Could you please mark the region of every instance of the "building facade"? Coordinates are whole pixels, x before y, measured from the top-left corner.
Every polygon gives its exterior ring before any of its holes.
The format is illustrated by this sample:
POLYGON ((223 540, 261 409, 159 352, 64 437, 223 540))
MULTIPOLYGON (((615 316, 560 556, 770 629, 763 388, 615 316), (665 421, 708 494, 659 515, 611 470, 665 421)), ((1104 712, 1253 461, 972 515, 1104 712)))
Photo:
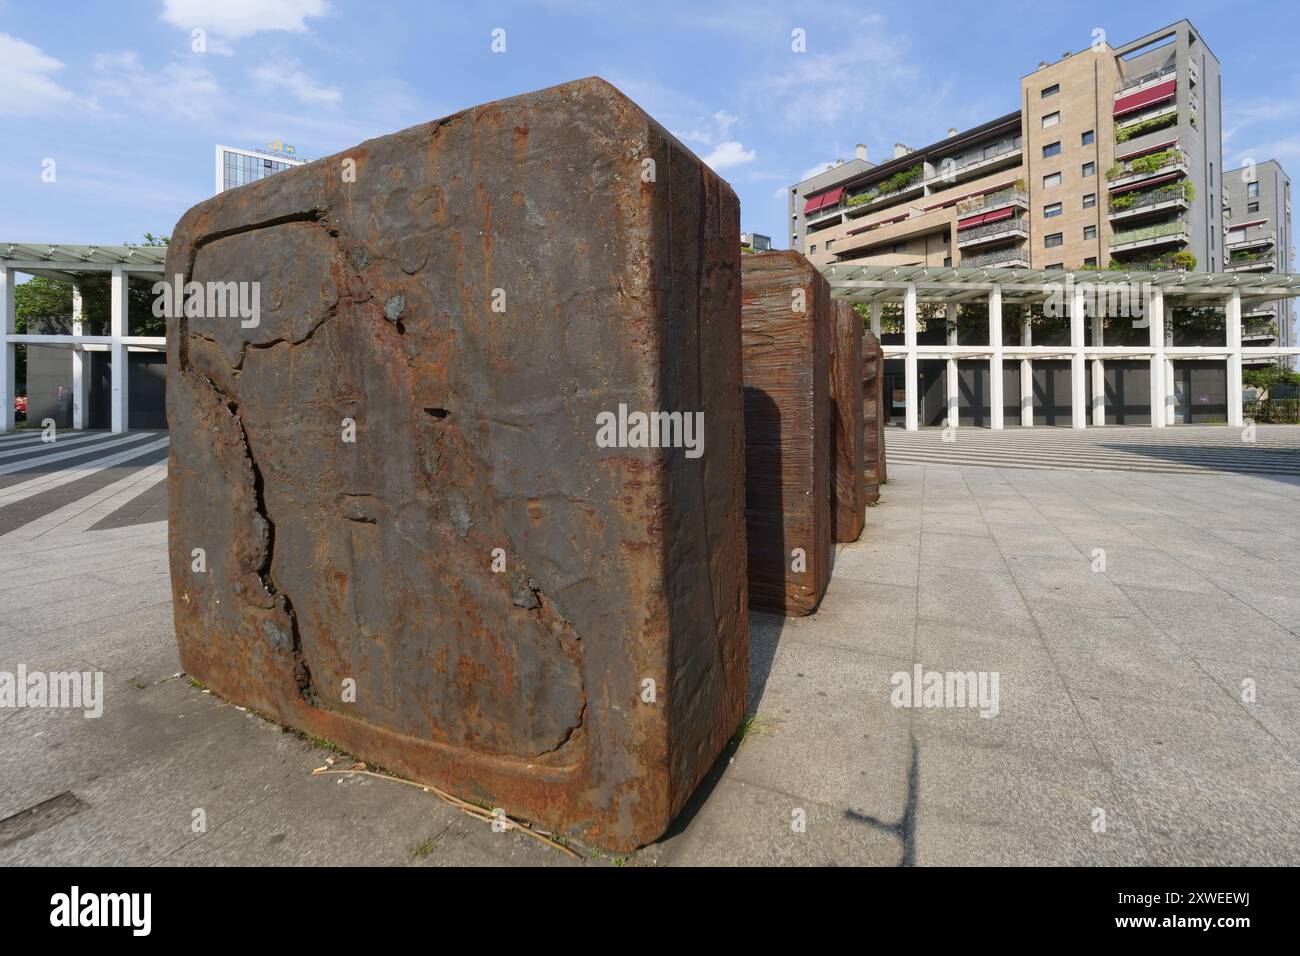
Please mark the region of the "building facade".
POLYGON ((841 163, 789 189, 791 244, 819 266, 840 263, 911 266, 996 266, 1049 269, 1120 268, 1221 270, 1223 261, 1219 63, 1190 22, 1185 20, 1115 48, 1104 42, 1040 67, 1020 80, 1019 110, 916 150, 897 143, 889 162, 868 164, 864 146, 853 163, 841 163))
POLYGON ((215 180, 215 193, 221 192, 256 181, 293 166, 301 165, 306 161, 295 157, 293 147, 280 143, 273 143, 263 150, 251 150, 220 145, 216 145, 215 180))
MULTIPOLYGON (((1294 254, 1291 223, 1291 185, 1286 173, 1276 161, 1270 160, 1225 172, 1223 183, 1223 211, 1226 236, 1224 269, 1229 272, 1253 273, 1292 272, 1294 254)), ((1291 347, 1295 342, 1293 300, 1285 299, 1261 304, 1243 315, 1243 342, 1259 346, 1274 344, 1291 347)), ((1270 360, 1252 360, 1252 364, 1264 364, 1270 360)))

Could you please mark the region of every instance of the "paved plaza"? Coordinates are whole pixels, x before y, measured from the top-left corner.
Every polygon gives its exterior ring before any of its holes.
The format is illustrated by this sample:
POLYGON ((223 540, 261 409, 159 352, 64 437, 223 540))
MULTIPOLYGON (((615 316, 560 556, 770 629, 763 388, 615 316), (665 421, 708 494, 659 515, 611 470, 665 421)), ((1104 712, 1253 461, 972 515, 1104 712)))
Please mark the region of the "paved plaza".
MULTIPOLYGON (((859 542, 839 547, 832 582, 819 613, 806 619, 751 615, 750 719, 664 840, 624 858, 579 849, 593 865, 743 864, 1300 864, 1300 427, 1260 426, 1255 444, 1226 427, 994 433, 964 429, 949 443, 936 431, 889 433, 890 478, 859 542), (894 707, 897 684, 924 671, 997 675, 996 707, 894 707)), ((0 708, 0 865, 31 864, 569 864, 568 857, 515 833, 498 833, 416 789, 369 778, 311 774, 314 768, 351 761, 214 697, 178 673, 165 548, 165 434, 76 436, 45 446, 32 435, 0 435, 0 671, 103 670, 103 716, 56 709, 0 708)))

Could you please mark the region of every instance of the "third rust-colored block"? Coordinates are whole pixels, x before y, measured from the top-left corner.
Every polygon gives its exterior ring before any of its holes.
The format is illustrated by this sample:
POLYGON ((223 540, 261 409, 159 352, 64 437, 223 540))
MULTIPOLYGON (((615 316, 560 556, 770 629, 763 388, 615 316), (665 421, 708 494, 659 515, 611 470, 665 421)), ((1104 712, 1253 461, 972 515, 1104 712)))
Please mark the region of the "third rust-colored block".
POLYGON ((833 307, 828 282, 802 255, 793 250, 742 256, 742 319, 745 407, 746 470, 746 512, 750 606, 793 616, 815 612, 825 591, 831 567, 831 528, 830 342, 833 307))
POLYGON ((888 397, 884 390, 884 364, 883 353, 878 339, 869 331, 864 331, 862 348, 863 362, 864 394, 863 407, 865 459, 865 499, 868 504, 874 504, 880 500, 880 486, 886 482, 885 433, 888 411, 888 397))
POLYGON ((835 542, 853 542, 860 536, 865 523, 864 390, 862 343, 863 324, 860 316, 848 300, 834 300, 831 393, 833 454, 831 482, 833 533, 835 542))
POLYGON ((730 186, 609 83, 592 78, 476 107, 219 194, 188 211, 171 235, 166 277, 208 289, 261 289, 257 321, 172 309, 168 319, 169 543, 176 626, 183 668, 218 693, 398 774, 612 850, 627 850, 659 838, 732 735, 745 712, 747 655, 738 201, 730 186))

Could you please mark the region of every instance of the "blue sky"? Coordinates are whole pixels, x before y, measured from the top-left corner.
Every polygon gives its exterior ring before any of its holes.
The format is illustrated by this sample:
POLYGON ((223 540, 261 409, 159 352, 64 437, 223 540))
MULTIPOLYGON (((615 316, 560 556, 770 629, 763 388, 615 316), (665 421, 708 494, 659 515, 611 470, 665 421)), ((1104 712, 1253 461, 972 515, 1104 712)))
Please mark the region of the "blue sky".
POLYGON ((1042 60, 1088 47, 1098 27, 1116 45, 1186 16, 1223 63, 1225 164, 1274 158, 1300 177, 1300 69, 1295 60, 1300 4, 1100 3, 1087 7, 1037 2, 762 3, 590 2, 454 3, 327 0, 136 0, 54 3, 0 1, 0 241, 116 242, 170 230, 183 211, 213 192, 215 143, 256 148, 278 138, 311 159, 472 105, 592 74, 611 80, 728 178, 742 200, 742 227, 786 244, 784 188, 827 160, 852 157, 855 143, 866 142, 873 161, 888 157, 896 140, 919 146, 1016 108, 1020 77, 1042 60), (791 30, 806 31, 807 52, 791 52, 791 30), (505 29, 506 52, 491 52, 493 29, 505 29), (206 30, 206 52, 192 51, 192 30, 206 30), (55 182, 42 182, 42 163, 55 159, 55 182))

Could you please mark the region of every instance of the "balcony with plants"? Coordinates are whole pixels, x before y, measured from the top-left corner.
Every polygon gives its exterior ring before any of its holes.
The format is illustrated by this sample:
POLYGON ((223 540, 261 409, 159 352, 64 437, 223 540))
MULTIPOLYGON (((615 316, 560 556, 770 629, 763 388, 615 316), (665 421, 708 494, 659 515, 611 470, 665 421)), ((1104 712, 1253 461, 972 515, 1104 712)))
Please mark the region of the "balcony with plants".
POLYGON ((1185 243, 1190 239, 1187 221, 1180 219, 1113 233, 1109 243, 1112 254, 1147 249, 1165 245, 1185 243))
POLYGON ((1107 267, 1110 271, 1150 272, 1195 271, 1197 260, 1194 254, 1186 249, 1164 253, 1153 257, 1141 257, 1123 260, 1112 258, 1107 267))
POLYGON ((1271 252, 1247 250, 1232 251, 1224 264, 1224 272, 1253 272, 1272 271, 1276 265, 1275 257, 1271 252))
POLYGON ((1194 198, 1195 188, 1191 182, 1184 180, 1173 184, 1148 187, 1138 186, 1129 190, 1111 194, 1109 201, 1109 219, 1113 222, 1135 220, 1170 212, 1187 210, 1194 198))
POLYGON ((923 189, 925 173, 925 163, 917 163, 870 187, 849 195, 845 203, 845 209, 849 216, 861 215, 891 199, 901 198, 906 195, 923 189))
POLYGON ((1134 77, 1122 79, 1115 89, 1115 100, 1121 100, 1127 96, 1164 81, 1175 78, 1176 74, 1176 62, 1170 62, 1155 70, 1134 77))
POLYGON ((1110 184, 1110 190, 1115 191, 1160 175, 1175 175, 1188 173, 1187 158, 1183 150, 1177 147, 1170 147, 1159 151, 1150 153, 1112 165, 1105 174, 1110 184))
POLYGON ((968 198, 957 203, 955 209, 960 216, 968 216, 986 212, 992 212, 1010 206, 1015 206, 1022 209, 1028 209, 1028 198, 1024 179, 1017 179, 1012 187, 994 192, 968 198))
POLYGON ((1169 103, 1137 116, 1120 120, 1115 122, 1115 144, 1118 146, 1146 134, 1175 125, 1178 120, 1178 106, 1174 103, 1169 103))

